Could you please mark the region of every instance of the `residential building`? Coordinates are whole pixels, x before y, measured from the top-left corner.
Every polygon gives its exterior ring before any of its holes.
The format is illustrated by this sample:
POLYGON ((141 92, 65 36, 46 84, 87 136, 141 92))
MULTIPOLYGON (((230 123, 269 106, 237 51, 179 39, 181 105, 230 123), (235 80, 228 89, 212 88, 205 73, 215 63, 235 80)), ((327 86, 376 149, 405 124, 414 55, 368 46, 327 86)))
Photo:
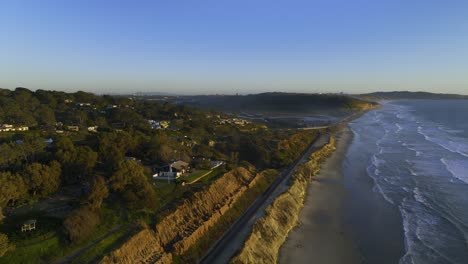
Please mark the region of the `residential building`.
POLYGON ((25 126, 16 126, 16 127, 10 124, 4 124, 0 125, 0 132, 6 132, 23 131, 28 131, 29 129, 29 127, 25 126))
POLYGON ((87 128, 88 132, 90 132, 97 133, 98 131, 98 126, 91 126, 87 128))
POLYGON ((189 164, 186 162, 179 160, 163 166, 156 168, 156 172, 153 176, 153 178, 167 180, 176 179, 183 175, 185 173, 189 171, 189 164))
POLYGON ((66 126, 66 130, 71 131, 73 131, 78 132, 80 128, 78 127, 80 126, 70 125, 68 126, 66 126))

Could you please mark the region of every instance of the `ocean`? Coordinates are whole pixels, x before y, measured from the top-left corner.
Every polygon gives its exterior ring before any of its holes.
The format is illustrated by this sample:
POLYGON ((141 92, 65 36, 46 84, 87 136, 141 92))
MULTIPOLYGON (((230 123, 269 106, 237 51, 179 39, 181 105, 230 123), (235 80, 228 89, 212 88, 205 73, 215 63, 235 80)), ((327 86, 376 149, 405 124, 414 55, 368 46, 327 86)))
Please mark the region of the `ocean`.
POLYGON ((425 264, 438 263, 468 263, 468 101, 458 100, 410 100, 383 102, 383 107, 369 112, 349 124, 354 136, 347 152, 346 158, 343 164, 343 179, 348 192, 345 205, 346 211, 345 222, 365 263, 421 263, 425 264))

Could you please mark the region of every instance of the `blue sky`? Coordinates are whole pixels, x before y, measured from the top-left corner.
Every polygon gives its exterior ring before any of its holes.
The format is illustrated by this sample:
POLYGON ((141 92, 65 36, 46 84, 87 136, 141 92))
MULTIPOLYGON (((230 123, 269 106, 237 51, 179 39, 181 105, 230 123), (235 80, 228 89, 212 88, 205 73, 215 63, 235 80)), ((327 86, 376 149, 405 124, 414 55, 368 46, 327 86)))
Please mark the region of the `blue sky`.
POLYGON ((468 1, 412 0, 352 0, 189 0, 119 1, 40 1, 4 0, 0 5, 0 87, 11 88, 22 86, 34 89, 48 89, 72 91, 81 90, 105 93, 152 91, 191 94, 214 93, 250 93, 270 91, 315 92, 342 92, 354 93, 396 90, 419 90, 468 94, 468 1))

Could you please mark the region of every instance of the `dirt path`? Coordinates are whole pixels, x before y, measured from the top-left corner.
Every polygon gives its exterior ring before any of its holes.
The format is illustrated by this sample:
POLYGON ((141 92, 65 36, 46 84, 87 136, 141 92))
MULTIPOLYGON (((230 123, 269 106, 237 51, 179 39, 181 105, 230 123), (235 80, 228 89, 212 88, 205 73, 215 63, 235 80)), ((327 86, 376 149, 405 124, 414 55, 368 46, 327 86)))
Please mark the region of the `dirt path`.
MULTIPOLYGON (((85 246, 79 249, 78 249, 72 253, 57 260, 51 263, 55 264, 59 264, 70 263, 71 261, 85 252, 89 249, 96 245, 106 238, 115 233, 119 231, 120 231, 123 226, 120 224, 116 224, 113 228, 103 235, 85 246)), ((120 221, 127 220, 128 220, 128 216, 126 208, 122 208, 122 212, 121 216, 120 221)))
POLYGON ((191 184, 195 183, 208 175, 214 171, 212 170, 211 170, 207 172, 196 179, 186 184, 191 184))
POLYGON ((82 254, 90 248, 101 242, 103 240, 109 236, 117 232, 121 229, 122 225, 117 225, 111 230, 99 238, 90 243, 84 247, 83 247, 68 255, 58 260, 53 262, 53 264, 60 264, 69 263, 75 258, 82 254))

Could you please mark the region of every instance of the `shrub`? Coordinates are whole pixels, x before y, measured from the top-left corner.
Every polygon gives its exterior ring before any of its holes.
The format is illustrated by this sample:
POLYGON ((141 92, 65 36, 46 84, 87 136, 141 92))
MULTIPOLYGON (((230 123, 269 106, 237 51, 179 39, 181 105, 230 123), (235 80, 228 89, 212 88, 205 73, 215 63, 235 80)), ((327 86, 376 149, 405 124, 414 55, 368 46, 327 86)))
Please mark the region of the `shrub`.
POLYGON ((4 234, 0 233, 0 257, 1 257, 7 253, 9 251, 11 251, 15 249, 15 246, 9 242, 9 241, 8 237, 4 234))

